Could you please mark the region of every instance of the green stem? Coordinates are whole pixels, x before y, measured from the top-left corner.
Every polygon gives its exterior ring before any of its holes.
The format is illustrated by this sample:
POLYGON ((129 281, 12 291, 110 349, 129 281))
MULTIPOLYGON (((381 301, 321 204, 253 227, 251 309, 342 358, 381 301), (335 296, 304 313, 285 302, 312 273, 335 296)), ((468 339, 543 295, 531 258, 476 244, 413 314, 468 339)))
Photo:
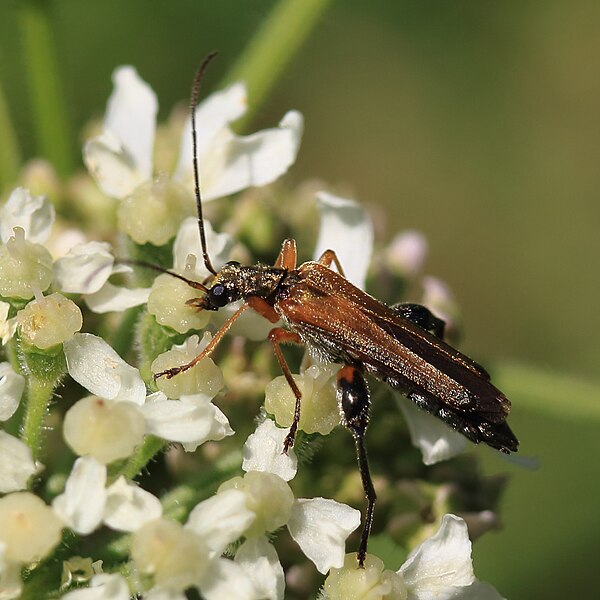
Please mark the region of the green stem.
POLYGON ((0 88, 0 138, 2 142, 0 145, 0 192, 14 186, 17 181, 21 162, 21 154, 16 134, 10 117, 7 103, 1 85, 0 88))
POLYGON ((244 81, 248 87, 249 109, 240 123, 241 129, 250 120, 281 74, 310 33, 332 0, 280 0, 240 57, 230 70, 223 83, 228 84, 237 81, 244 81))
POLYGON ((42 437, 44 420, 48 411, 48 407, 53 395, 54 383, 47 380, 43 380, 31 375, 28 378, 26 394, 26 410, 21 435, 21 440, 30 447, 34 460, 39 458, 42 445, 42 437))
POLYGON ((119 325, 112 337, 112 346, 121 357, 126 357, 131 349, 135 338, 135 327, 142 309, 142 307, 134 307, 127 310, 123 315, 119 325))
POLYGON ((29 82, 29 87, 32 110, 32 117, 35 123, 38 139, 37 152, 49 160, 54 166, 59 174, 64 177, 72 173, 73 165, 72 141, 70 136, 66 109, 51 28, 50 9, 51 3, 46 1, 32 0, 22 0, 19 4, 19 17, 26 70, 29 82))
POLYGON ((600 385, 562 374, 542 370, 515 363, 502 363, 495 365, 493 371, 493 382, 513 400, 514 406, 524 407, 547 415, 570 420, 583 420, 600 422, 600 385))
POLYGON ((166 447, 168 443, 164 440, 150 435, 144 439, 144 441, 127 460, 123 465, 116 470, 110 472, 110 480, 113 481, 122 476, 131 479, 135 478, 155 455, 166 447))

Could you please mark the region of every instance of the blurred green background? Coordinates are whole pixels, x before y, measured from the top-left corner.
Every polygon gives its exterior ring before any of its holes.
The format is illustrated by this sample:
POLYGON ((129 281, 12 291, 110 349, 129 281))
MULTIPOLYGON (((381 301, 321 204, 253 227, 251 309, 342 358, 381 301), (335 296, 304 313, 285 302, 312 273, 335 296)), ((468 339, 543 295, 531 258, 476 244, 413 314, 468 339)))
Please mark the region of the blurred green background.
MULTIPOLYGON (((556 0, 530 1, 334 0, 256 114, 251 128, 274 124, 289 107, 303 111, 307 126, 299 159, 288 178, 292 183, 317 176, 370 205, 385 223, 379 242, 386 242, 401 228, 419 228, 429 238, 430 250, 426 271, 447 281, 455 294, 464 318, 464 350, 496 368, 500 383, 514 402, 510 424, 522 441, 522 453, 541 460, 539 471, 521 470, 480 449, 487 471, 512 473, 502 512, 505 529, 478 540, 474 551, 477 576, 494 584, 508 599, 596 598, 597 562, 600 549, 599 412, 600 238, 600 117, 600 3, 595 0, 556 0), (533 367, 516 386, 510 363, 533 367)), ((216 86, 276 3, 264 0, 174 0, 62 0, 48 3, 73 140, 72 158, 79 166, 79 132, 89 117, 101 115, 111 89, 110 74, 116 65, 132 63, 158 93, 164 119, 175 102, 186 99, 193 72, 206 52, 219 48, 221 56, 209 73, 207 85, 216 86)), ((28 2, 0 2, 0 79, 25 159, 37 154, 19 11, 28 2)))

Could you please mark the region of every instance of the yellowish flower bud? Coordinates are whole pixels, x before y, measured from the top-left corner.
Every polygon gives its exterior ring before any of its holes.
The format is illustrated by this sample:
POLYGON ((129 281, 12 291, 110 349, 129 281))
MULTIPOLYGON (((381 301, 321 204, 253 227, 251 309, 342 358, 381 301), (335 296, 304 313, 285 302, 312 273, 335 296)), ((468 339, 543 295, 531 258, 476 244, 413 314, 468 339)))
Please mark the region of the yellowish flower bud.
POLYGON ((33 298, 35 290, 45 291, 50 285, 53 277, 52 266, 52 257, 44 246, 30 242, 25 239, 23 228, 15 227, 14 234, 4 246, 0 247, 0 296, 28 299, 33 298))
POLYGON ((327 595, 328 600, 407 600, 407 589, 401 575, 389 570, 384 570, 383 561, 372 555, 367 555, 363 569, 357 569, 356 554, 347 554, 344 561, 344 566, 340 569, 332 569, 324 584, 324 589, 327 595))
POLYGON ((194 215, 194 204, 193 197, 183 186, 169 178, 166 174, 161 174, 153 181, 149 181, 136 188, 134 192, 120 202, 117 215, 119 228, 126 233, 138 244, 151 243, 157 246, 163 245, 176 235, 179 226, 184 217, 194 215))
POLYGON ((51 551, 60 541, 63 523, 50 507, 45 504, 40 498, 29 492, 15 492, 0 499, 0 540, 6 544, 5 556, 7 560, 23 563, 38 561, 48 555, 51 551))
POLYGON ((196 307, 187 305, 186 301, 196 298, 203 292, 194 289, 182 281, 167 274, 162 274, 155 279, 147 303, 148 312, 154 316, 159 324, 169 327, 180 333, 185 333, 192 329, 203 329, 207 324, 210 318, 210 311, 200 310, 196 307))
POLYGON ((180 523, 166 519, 158 519, 145 524, 133 534, 131 550, 131 555, 141 573, 153 575, 155 585, 168 588, 174 591, 180 591, 198 582, 208 565, 208 551, 200 536, 189 529, 183 527, 180 523))
MULTIPOLYGON (((336 385, 335 374, 338 368, 336 365, 322 366, 313 365, 302 374, 293 376, 302 394, 302 405, 300 415, 299 428, 307 433, 313 433, 317 432, 323 435, 329 434, 340 421, 338 405, 336 398, 336 385)), ((270 382, 265 388, 265 408, 267 412, 275 416, 276 421, 280 426, 289 427, 293 421, 296 399, 289 385, 283 376, 279 376, 270 382)))
POLYGON ((90 396, 79 401, 66 413, 63 428, 63 435, 68 445, 79 455, 89 454, 105 465, 117 459, 127 457, 133 452, 134 448, 142 442, 145 429, 144 418, 138 406, 130 402, 105 400, 94 396, 90 396))
POLYGON ((245 502, 248 509, 255 513, 256 518, 246 533, 247 537, 255 536, 278 529, 289 521, 294 501, 294 496, 289 484, 279 476, 268 472, 250 471, 242 477, 235 477, 220 486, 219 492, 231 489, 237 489, 245 493, 246 498, 245 502))
POLYGON ((72 338, 75 333, 81 329, 83 322, 82 313, 76 304, 59 293, 55 293, 31 302, 17 314, 17 322, 22 336, 26 341, 40 349, 46 349, 72 338))
MULTIPOLYGON (((200 393, 213 397, 224 385, 223 375, 219 367, 209 358, 204 358, 193 367, 169 379, 162 377, 156 380, 157 387, 170 398, 176 399, 184 395, 192 395, 200 393)), ((151 369, 153 373, 158 373, 176 366, 180 366, 188 363, 196 357, 207 344, 198 342, 198 336, 193 335, 183 345, 175 346, 170 350, 160 355, 152 362, 151 369)))

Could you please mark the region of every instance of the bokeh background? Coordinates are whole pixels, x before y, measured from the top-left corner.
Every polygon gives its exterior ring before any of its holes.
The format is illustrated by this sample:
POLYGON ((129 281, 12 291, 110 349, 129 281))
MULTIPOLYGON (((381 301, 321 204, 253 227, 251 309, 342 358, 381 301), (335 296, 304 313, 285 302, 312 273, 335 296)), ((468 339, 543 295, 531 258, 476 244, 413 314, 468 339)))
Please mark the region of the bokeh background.
MULTIPOLYGON (((480 450, 487 473, 509 472, 512 478, 502 504, 503 531, 484 536, 474 547, 476 573, 511 599, 595 598, 600 540, 599 415, 600 235, 600 4, 597 0, 441 1, 427 0, 333 0, 255 115, 251 129, 274 124, 289 107, 305 113, 306 129, 299 160, 288 178, 292 184, 314 176, 345 190, 386 217, 378 242, 387 242, 402 228, 420 229, 431 245, 426 271, 448 281, 462 310, 464 329, 463 348, 493 370, 513 401, 511 424, 521 440, 523 454, 539 458, 539 470, 523 470, 480 450)), ((79 164, 79 134, 90 117, 101 115, 111 88, 110 74, 116 65, 132 63, 157 92, 165 119, 174 103, 186 99, 193 72, 206 52, 219 48, 221 56, 208 75, 207 87, 216 87, 276 3, 268 0, 127 0, 62 0, 48 3, 73 140, 73 160, 79 164)), ((0 2, 0 79, 25 159, 38 154, 19 21, 20 2, 0 2)))

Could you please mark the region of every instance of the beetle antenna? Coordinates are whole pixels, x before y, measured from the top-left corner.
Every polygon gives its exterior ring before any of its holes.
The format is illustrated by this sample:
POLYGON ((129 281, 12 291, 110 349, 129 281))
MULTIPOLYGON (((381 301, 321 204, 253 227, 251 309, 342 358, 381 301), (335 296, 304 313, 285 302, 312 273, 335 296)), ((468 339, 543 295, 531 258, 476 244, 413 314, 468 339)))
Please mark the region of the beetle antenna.
POLYGON ((162 273, 164 273, 183 281, 191 287, 206 292, 208 291, 206 286, 198 282, 189 279, 177 273, 154 264, 142 260, 130 259, 117 259, 114 261, 118 264, 123 264, 147 268, 162 273))
POLYGON ((191 118, 193 162, 193 168, 196 204, 197 210, 199 231, 204 263, 207 270, 214 275, 218 273, 213 266, 207 251, 206 239, 202 207, 202 200, 200 188, 200 183, 198 163, 197 136, 196 117, 196 107, 198 103, 199 91, 200 84, 207 66, 217 54, 217 52, 213 52, 206 56, 198 69, 194 78, 191 96, 190 106, 191 118))

